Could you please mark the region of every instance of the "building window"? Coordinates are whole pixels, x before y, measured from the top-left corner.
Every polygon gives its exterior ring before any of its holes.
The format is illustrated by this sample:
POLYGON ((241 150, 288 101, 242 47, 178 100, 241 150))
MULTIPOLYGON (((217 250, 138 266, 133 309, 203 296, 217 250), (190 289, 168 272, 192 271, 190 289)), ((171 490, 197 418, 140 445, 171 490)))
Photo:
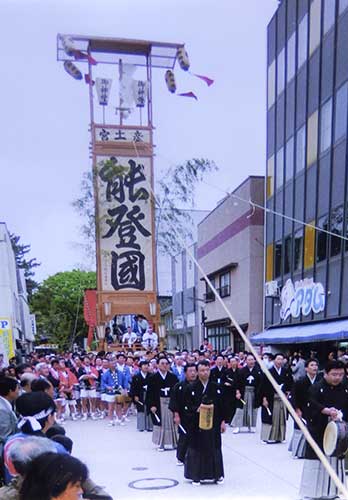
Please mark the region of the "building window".
POLYGON ((330 99, 322 106, 321 115, 320 138, 320 152, 322 153, 328 149, 331 145, 332 129, 332 99, 330 99))
POLYGON ((281 241, 277 241, 275 245, 275 276, 276 278, 280 276, 281 276, 282 264, 282 243, 281 241))
POLYGON ((225 297, 230 295, 230 272, 226 272, 226 273, 220 275, 220 295, 221 297, 225 297))
POLYGON ((295 233, 294 240, 294 271, 301 270, 302 266, 303 245, 303 233, 302 229, 295 233))
POLYGON ((284 148, 282 148, 277 152, 276 161, 276 188, 278 189, 283 185, 284 177, 284 148))
POLYGON ((290 82, 295 75, 296 55, 295 50, 296 52, 296 32, 294 32, 292 36, 289 39, 287 43, 287 82, 290 82))
POLYGON ((319 229, 317 232, 317 243, 316 258, 317 262, 320 262, 326 259, 327 255, 327 242, 328 236, 326 232, 323 232, 328 230, 328 220, 327 216, 324 216, 319 219, 317 225, 319 229), (325 231, 320 231, 320 229, 322 229, 325 231))
POLYGON ((279 96, 282 92, 284 90, 285 82, 285 48, 283 48, 279 54, 277 60, 277 95, 279 96))
MULTIPOLYGON (((307 269, 312 268, 314 264, 315 246, 315 228, 310 226, 306 226, 305 229, 305 235, 304 268, 307 269)), ((315 223, 315 221, 314 220, 310 223, 313 227, 315 223)))
POLYGON ((347 125, 347 114, 348 92, 348 84, 346 83, 340 87, 336 94, 335 109, 335 134, 334 136, 335 142, 337 141, 346 135, 347 125))
MULTIPOLYGON (((206 292, 204 296, 205 303, 215 301, 215 296, 208 283, 206 281, 206 292)), ((215 287, 215 277, 209 277, 210 280, 213 286, 215 287)))
POLYGON ((272 281, 273 279, 273 243, 272 243, 268 245, 266 251, 266 282, 272 281))
POLYGON ((308 40, 308 15, 306 14, 303 18, 301 22, 299 23, 298 38, 298 69, 304 64, 307 58, 308 40))
POLYGON ((230 331, 227 325, 215 325, 217 326, 207 327, 207 337, 209 341, 212 345, 214 349, 220 351, 226 349, 230 344, 230 331))
POLYGON ((272 107, 275 102, 275 59, 268 68, 268 110, 272 107))
POLYGON ((292 238, 293 237, 289 236, 285 238, 285 243, 284 262, 284 274, 286 274, 290 273, 291 269, 292 248, 292 238))
POLYGON ((327 33, 334 24, 335 20, 335 15, 336 1, 334 0, 324 0, 324 20, 323 24, 324 34, 327 33))
POLYGON ((318 111, 315 111, 308 119, 308 133, 307 156, 307 166, 312 165, 317 159, 318 137, 318 111))
POLYGON ((274 155, 268 159, 267 166, 267 196, 268 198, 272 196, 274 192, 274 155))
POLYGON ((311 56, 320 43, 321 19, 321 0, 313 0, 310 7, 310 41, 309 52, 311 56))
POLYGON ((305 139, 306 131, 305 124, 304 126, 300 128, 297 132, 296 139, 296 173, 297 173, 301 171, 305 168, 305 139))
MULTIPOLYGON (((330 231, 335 234, 339 236, 343 236, 343 218, 344 214, 343 211, 343 207, 341 206, 332 211, 330 223, 331 221, 330 231)), ((330 256, 333 257, 341 253, 342 241, 341 237, 331 236, 330 245, 330 256)))
POLYGON ((339 0, 339 14, 343 13, 343 12, 348 6, 348 0, 339 0))
POLYGON ((285 183, 293 177, 294 167, 294 139, 292 136, 288 141, 286 145, 286 153, 285 174, 285 183))

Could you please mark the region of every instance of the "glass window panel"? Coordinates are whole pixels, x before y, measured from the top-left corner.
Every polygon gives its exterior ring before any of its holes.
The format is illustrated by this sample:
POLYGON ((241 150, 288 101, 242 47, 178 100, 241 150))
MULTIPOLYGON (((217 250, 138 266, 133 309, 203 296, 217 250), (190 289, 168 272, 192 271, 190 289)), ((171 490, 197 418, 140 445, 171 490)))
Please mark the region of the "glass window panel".
POLYGON ((304 169, 305 167, 305 138, 306 130, 305 125, 298 130, 296 138, 296 171, 297 173, 304 169))
POLYGON ((270 66, 268 68, 268 109, 271 108, 275 101, 275 59, 270 66))
MULTIPOLYGON (((305 229, 305 241, 304 264, 304 268, 307 269, 313 267, 314 263, 315 239, 315 231, 314 227, 306 226, 305 229)), ((314 225, 314 221, 313 221, 309 224, 314 225)))
MULTIPOLYGON (((344 215, 343 211, 343 207, 341 206, 332 211, 331 216, 331 224, 330 231, 335 234, 342 236, 343 234, 343 219, 344 215)), ((342 239, 331 235, 330 248, 330 256, 332 257, 340 254, 341 251, 342 239)))
POLYGON ((322 107, 321 113, 320 144, 320 151, 321 153, 327 150, 331 146, 332 126, 332 99, 328 100, 322 107))
POLYGON ((279 54, 277 60, 277 95, 279 96, 284 89, 285 83, 285 48, 283 48, 279 54))
POLYGON ((339 13, 341 14, 348 6, 348 0, 339 0, 339 13))
POLYGON ((299 25, 298 36, 298 68, 299 68, 303 65, 307 58, 308 40, 308 15, 306 14, 303 18, 299 25))
POLYGON ((286 145, 286 154, 285 175, 285 183, 293 177, 294 169, 294 139, 292 136, 288 141, 286 145))
POLYGON ((347 114, 348 92, 348 84, 346 83, 336 92, 335 113, 335 142, 346 135, 347 125, 347 114))
POLYGON ((284 177, 284 148, 282 148, 277 152, 276 163, 276 188, 278 189, 283 185, 284 177))
POLYGON ((335 20, 335 15, 336 1, 334 0, 324 0, 324 20, 323 24, 324 34, 327 33, 334 24, 335 20))
POLYGON ((287 82, 290 82, 291 80, 295 75, 295 64, 296 36, 296 32, 294 32, 292 36, 289 39, 287 43, 287 82))
MULTIPOLYGON (((327 240, 328 236, 327 233, 326 233, 319 230, 317 232, 316 258, 317 262, 320 262, 326 259, 327 255, 327 240)), ((326 216, 319 218, 318 225, 317 223, 318 228, 323 229, 326 231, 328 230, 328 220, 327 216, 326 216)))
POLYGON ((285 238, 285 245, 284 264, 284 273, 286 274, 290 273, 291 268, 292 250, 292 238, 293 237, 289 236, 285 238))
POLYGON ((277 241, 275 245, 275 276, 276 278, 280 276, 281 275, 282 259, 282 243, 281 241, 277 241))
POLYGON ((303 234, 302 230, 300 230, 295 233, 294 240, 294 271, 301 270, 302 266, 303 245, 303 234))
POLYGON ((274 154, 272 157, 268 159, 267 166, 267 196, 268 198, 273 195, 274 191, 274 154))
POLYGON ((308 119, 308 132, 307 155, 307 166, 309 166, 315 162, 317 158, 318 136, 318 113, 316 110, 308 119))
POLYGON ((230 295, 230 272, 228 272, 221 275, 220 276, 220 296, 223 297, 230 295))
POLYGON ((310 56, 314 51, 319 45, 320 43, 321 18, 321 0, 313 0, 310 7, 310 43, 309 50, 310 56))

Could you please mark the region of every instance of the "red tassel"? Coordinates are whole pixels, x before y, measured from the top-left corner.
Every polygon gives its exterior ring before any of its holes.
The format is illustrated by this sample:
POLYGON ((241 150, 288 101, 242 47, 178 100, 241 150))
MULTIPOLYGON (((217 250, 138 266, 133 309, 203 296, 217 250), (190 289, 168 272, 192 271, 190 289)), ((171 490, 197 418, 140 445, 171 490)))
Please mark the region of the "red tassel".
POLYGON ((190 92, 182 93, 176 95, 181 96, 193 98, 197 100, 198 100, 197 96, 191 91, 190 92))
POLYGON ((89 74, 86 74, 84 75, 85 81, 88 85, 89 84, 91 83, 93 86, 95 83, 95 81, 90 78, 89 74))
POLYGON ((215 81, 210 78, 206 76, 195 74, 193 75, 197 77, 198 78, 199 78, 205 82, 209 86, 211 86, 214 82, 215 81))
POLYGON ((96 65, 97 63, 97 61, 91 56, 90 55, 79 50, 74 50, 74 55, 75 59, 79 60, 80 59, 87 59, 91 65, 96 65))

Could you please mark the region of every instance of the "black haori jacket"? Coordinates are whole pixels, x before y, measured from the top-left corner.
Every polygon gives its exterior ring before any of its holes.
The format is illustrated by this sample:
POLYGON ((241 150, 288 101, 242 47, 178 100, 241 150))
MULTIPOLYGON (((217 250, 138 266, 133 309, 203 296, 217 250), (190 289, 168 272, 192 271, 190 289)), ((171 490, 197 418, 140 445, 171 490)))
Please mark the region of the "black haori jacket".
MULTIPOLYGON (((272 424, 272 420, 273 406, 275 391, 273 387, 266 376, 263 373, 261 383, 258 391, 256 405, 261 406, 262 405, 263 397, 267 398, 271 415, 268 412, 264 406, 262 406, 261 416, 262 422, 268 424, 272 424)), ((279 386, 280 384, 283 394, 291 391, 293 383, 293 379, 292 375, 288 369, 282 367, 279 375, 278 371, 273 367, 269 370, 273 377, 276 381, 279 386)))
POLYGON ((237 387, 241 394, 242 400, 245 395, 245 387, 255 387, 255 397, 254 406, 257 407, 259 406, 259 402, 257 396, 263 380, 263 375, 260 368, 256 366, 251 370, 246 366, 240 369, 238 378, 237 387))
MULTIPOLYGON (((343 412, 343 421, 348 421, 348 388, 342 384, 335 386, 330 385, 324 378, 319 382, 314 384, 309 390, 309 399, 307 416, 308 418, 308 430, 321 449, 323 448, 323 438, 326 426, 329 421, 328 415, 324 415, 320 412, 326 407, 333 407, 343 412)), ((317 456, 308 443, 306 443, 305 458, 310 459, 317 459, 317 456)))
POLYGON ((144 407, 146 399, 146 395, 149 381, 152 375, 148 373, 143 377, 140 372, 133 376, 130 388, 130 393, 129 393, 132 398, 137 407, 137 411, 143 413, 145 407, 144 407), (134 401, 136 395, 139 399, 139 403, 134 401))
POLYGON ((156 414, 159 419, 160 421, 159 423, 155 417, 152 418, 154 425, 161 425, 161 417, 160 398, 163 397, 170 398, 172 389, 178 381, 177 377, 172 373, 168 372, 164 380, 158 371, 156 374, 152 375, 149 379, 147 394, 146 399, 146 403, 147 409, 150 414, 150 407, 157 407, 156 414))

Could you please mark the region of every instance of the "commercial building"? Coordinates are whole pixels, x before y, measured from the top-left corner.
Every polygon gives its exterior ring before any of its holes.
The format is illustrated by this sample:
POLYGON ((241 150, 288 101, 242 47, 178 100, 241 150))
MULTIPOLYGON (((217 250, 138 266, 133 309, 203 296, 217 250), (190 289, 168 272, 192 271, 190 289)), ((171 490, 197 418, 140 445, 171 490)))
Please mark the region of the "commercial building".
MULTIPOLYGON (((264 241, 263 210, 249 204, 247 200, 252 200, 255 204, 263 206, 264 200, 264 176, 250 176, 236 189, 232 193, 222 200, 214 210, 202 220, 198 227, 197 255, 199 263, 210 279, 228 308, 241 326, 244 332, 248 334, 259 332, 262 327, 263 304, 264 241)), ((215 349, 221 350, 231 346, 235 352, 244 349, 244 343, 240 336, 231 323, 222 306, 215 298, 204 278, 199 275, 199 298, 204 300, 204 328, 200 335, 207 337, 215 349)))
POLYGON ((5 223, 0 223, 0 353, 4 354, 6 360, 21 352, 31 350, 34 339, 32 324, 32 320, 29 309, 27 294, 24 275, 24 271, 17 268, 15 257, 12 247, 10 236, 5 223))
MULTIPOLYGON (((347 132, 348 98, 348 0, 283 0, 268 26, 268 70, 267 129, 267 206, 271 211, 266 216, 266 275, 265 326, 273 328, 256 337, 255 341, 270 344, 282 343, 290 347, 299 342, 303 344, 325 340, 335 341, 348 339, 348 273, 348 242, 340 237, 347 237, 347 132)), ((320 351, 322 345, 315 348, 320 351)))

